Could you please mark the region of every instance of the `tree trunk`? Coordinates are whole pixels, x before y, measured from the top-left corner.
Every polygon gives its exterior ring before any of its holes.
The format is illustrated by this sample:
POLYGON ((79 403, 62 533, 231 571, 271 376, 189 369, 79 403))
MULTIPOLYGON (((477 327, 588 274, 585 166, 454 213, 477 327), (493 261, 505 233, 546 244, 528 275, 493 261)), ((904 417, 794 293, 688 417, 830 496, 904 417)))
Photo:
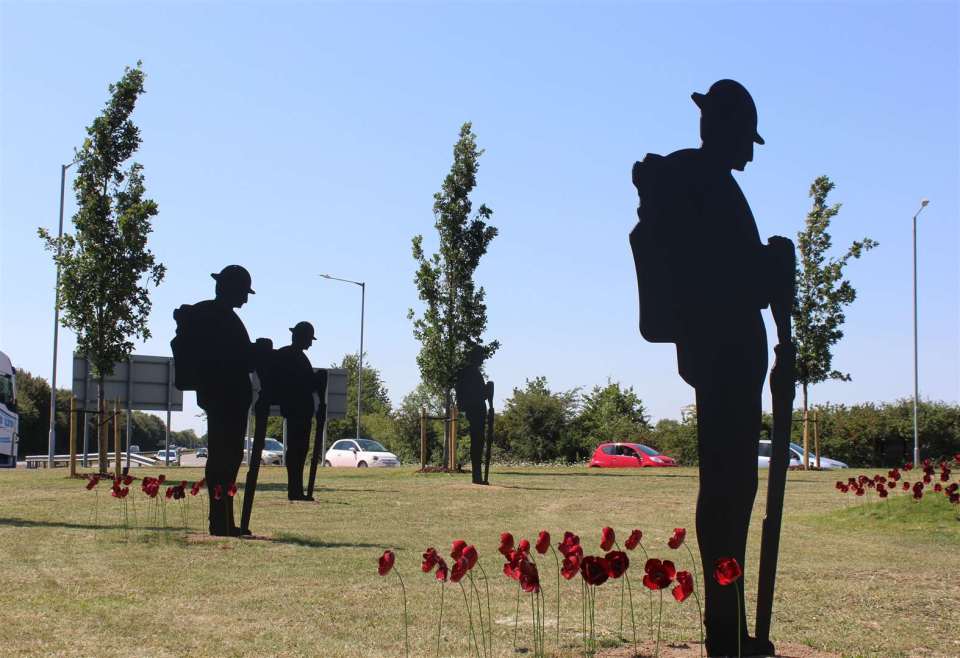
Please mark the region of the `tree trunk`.
POLYGON ((803 406, 803 428, 802 432, 803 442, 803 462, 802 466, 803 470, 808 470, 809 466, 809 446, 808 423, 808 386, 805 381, 802 386, 803 406))
POLYGON ((106 422, 107 413, 105 399, 104 400, 105 390, 104 378, 100 377, 97 381, 97 403, 98 407, 97 420, 98 453, 99 465, 99 473, 103 474, 108 473, 108 426, 106 422))

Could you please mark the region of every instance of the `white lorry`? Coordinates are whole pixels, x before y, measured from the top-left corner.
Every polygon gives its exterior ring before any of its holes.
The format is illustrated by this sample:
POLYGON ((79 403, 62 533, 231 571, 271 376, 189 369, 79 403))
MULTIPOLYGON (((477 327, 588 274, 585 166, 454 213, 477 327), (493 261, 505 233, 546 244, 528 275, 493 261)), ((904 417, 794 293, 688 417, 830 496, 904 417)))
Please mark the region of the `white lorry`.
POLYGON ((16 372, 8 356, 0 350, 0 467, 7 468, 15 468, 17 459, 18 431, 18 418, 16 403, 16 372))

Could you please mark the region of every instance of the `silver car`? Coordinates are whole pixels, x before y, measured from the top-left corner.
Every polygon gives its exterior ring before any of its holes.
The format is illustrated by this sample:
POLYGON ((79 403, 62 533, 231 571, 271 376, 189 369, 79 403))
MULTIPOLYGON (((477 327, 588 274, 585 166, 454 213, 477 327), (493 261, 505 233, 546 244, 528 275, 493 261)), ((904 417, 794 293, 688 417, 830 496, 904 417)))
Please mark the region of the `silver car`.
MULTIPOLYGON (((768 468, 769 466, 771 451, 771 440, 760 440, 758 447, 758 468, 768 468)), ((790 442, 790 467, 799 467, 802 463, 803 449, 801 445, 790 442)), ((841 469, 848 468, 847 464, 821 455, 820 460, 820 468, 826 470, 841 469)), ((809 467, 816 467, 816 457, 811 451, 808 456, 809 467)))

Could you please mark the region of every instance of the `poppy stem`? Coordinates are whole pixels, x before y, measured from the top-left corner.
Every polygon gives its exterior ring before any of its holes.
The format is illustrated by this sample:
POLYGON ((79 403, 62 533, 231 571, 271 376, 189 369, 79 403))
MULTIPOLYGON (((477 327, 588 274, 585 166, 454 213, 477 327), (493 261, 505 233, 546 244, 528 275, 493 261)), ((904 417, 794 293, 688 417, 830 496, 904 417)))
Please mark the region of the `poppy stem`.
POLYGON ((462 591, 468 615, 468 619, 470 634, 470 638, 472 639, 477 656, 480 655, 473 624, 472 619, 472 610, 466 594, 466 590, 461 581, 459 584, 462 591))
POLYGON ((623 574, 626 581, 630 607, 632 630, 633 634, 634 654, 637 655, 637 638, 634 605, 632 598, 632 587, 629 578, 629 570, 623 574))
POLYGON ((517 646, 517 637, 518 625, 519 611, 521 588, 518 582, 517 591, 517 595, 515 617, 514 631, 513 646, 515 653, 517 646))
POLYGON ((538 649, 539 645, 537 637, 537 633, 538 627, 536 617, 535 593, 531 593, 531 609, 533 633, 533 653, 536 658, 539 654, 538 649))
POLYGON ((560 600, 561 594, 561 572, 559 559, 555 550, 551 544, 551 548, 557 567, 557 604, 556 627, 556 639, 558 650, 560 646, 560 608, 561 604, 560 600))
POLYGON ((403 623, 404 629, 405 651, 405 655, 409 658, 409 645, 407 623, 407 599, 405 591, 405 587, 402 578, 399 573, 399 571, 395 569, 394 571, 399 581, 402 590, 403 608, 403 623))
POLYGON ((704 649, 704 634, 703 621, 702 610, 700 601, 699 596, 695 587, 693 592, 697 604, 697 608, 700 622, 700 654, 702 658, 704 649))
POLYGON ((660 589, 660 600, 658 621, 657 630, 656 646, 655 651, 655 657, 659 655, 659 650, 661 635, 662 616, 663 596, 663 591, 664 590, 660 589))
POLYGON ((479 567, 484 580, 487 609, 487 620, 488 628, 487 639, 489 647, 489 654, 492 655, 492 618, 490 605, 489 582, 486 573, 482 566, 478 561, 477 566, 479 567))
POLYGON ((487 645, 486 630, 484 622, 481 597, 478 588, 476 587, 472 573, 468 573, 469 583, 470 581, 472 595, 475 595, 477 605, 480 624, 481 643, 485 657, 487 653, 487 645))
POLYGON ((440 652, 441 635, 442 625, 443 610, 444 596, 444 583, 442 580, 441 583, 440 608, 438 619, 437 648, 437 657, 439 658, 440 652))
POLYGON ((684 542, 684 546, 686 547, 691 560, 691 564, 693 569, 694 579, 694 591, 696 591, 697 584, 698 580, 698 573, 696 565, 696 561, 688 544, 684 542))

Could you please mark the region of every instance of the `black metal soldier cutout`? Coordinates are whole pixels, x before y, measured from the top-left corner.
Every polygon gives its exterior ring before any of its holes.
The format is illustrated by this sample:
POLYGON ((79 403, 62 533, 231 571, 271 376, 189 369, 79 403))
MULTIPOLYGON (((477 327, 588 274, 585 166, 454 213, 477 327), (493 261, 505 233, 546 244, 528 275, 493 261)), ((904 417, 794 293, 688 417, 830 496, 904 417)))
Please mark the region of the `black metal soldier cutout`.
POLYGON ((458 408, 461 413, 465 414, 469 423, 472 478, 473 484, 487 484, 483 471, 484 443, 488 418, 486 401, 487 389, 481 370, 485 351, 479 347, 474 347, 468 352, 466 364, 457 374, 454 386, 458 408))
POLYGON ((232 497, 228 495, 229 486, 235 483, 243 455, 245 430, 252 397, 250 374, 256 365, 256 346, 251 343, 246 328, 234 310, 243 306, 253 292, 249 272, 240 265, 231 265, 211 276, 216 280, 215 299, 179 307, 174 313, 178 333, 171 343, 176 367, 176 386, 181 390, 196 390, 198 404, 207 413, 208 433, 208 453, 205 475, 210 494, 209 530, 212 535, 226 536, 242 534, 234 522, 232 497))
MULTIPOLYGON (((736 605, 737 588, 719 586, 711 576, 717 558, 734 557, 744 566, 747 534, 758 483, 757 449, 761 426, 761 395, 767 367, 767 339, 761 310, 770 304, 778 329, 777 364, 772 377, 775 410, 781 408, 779 421, 775 416, 775 437, 788 434, 793 391, 793 348, 789 331, 793 296, 793 245, 787 238, 774 237, 764 246, 749 206, 730 170, 742 171, 753 158, 754 144, 765 143, 757 133, 757 112, 752 98, 744 87, 733 80, 719 80, 704 94, 691 95, 701 112, 700 131, 702 146, 662 156, 649 154, 633 167, 633 180, 641 200, 638 223, 630 237, 638 276, 641 333, 650 342, 675 342, 680 376, 695 389, 698 427, 700 489, 697 501, 696 527, 704 573, 706 646, 709 656, 737 655, 739 627, 742 655, 773 655, 774 648, 767 638, 769 623, 758 623, 758 638, 748 637, 743 599, 736 605), (784 397, 789 396, 786 419, 782 415, 784 397)), ((770 570, 768 520, 765 524, 762 569, 770 570)), ((769 509, 768 516, 774 513, 779 534, 779 510, 769 509)), ((776 545, 772 557, 775 571, 776 545)))
POLYGON ((305 353, 316 339, 313 326, 308 322, 302 321, 290 330, 292 334, 291 344, 276 351, 275 363, 278 400, 287 425, 286 462, 289 500, 307 500, 303 485, 303 474, 309 443, 311 425, 316 411, 314 393, 317 387, 317 380, 310 362, 305 353))

